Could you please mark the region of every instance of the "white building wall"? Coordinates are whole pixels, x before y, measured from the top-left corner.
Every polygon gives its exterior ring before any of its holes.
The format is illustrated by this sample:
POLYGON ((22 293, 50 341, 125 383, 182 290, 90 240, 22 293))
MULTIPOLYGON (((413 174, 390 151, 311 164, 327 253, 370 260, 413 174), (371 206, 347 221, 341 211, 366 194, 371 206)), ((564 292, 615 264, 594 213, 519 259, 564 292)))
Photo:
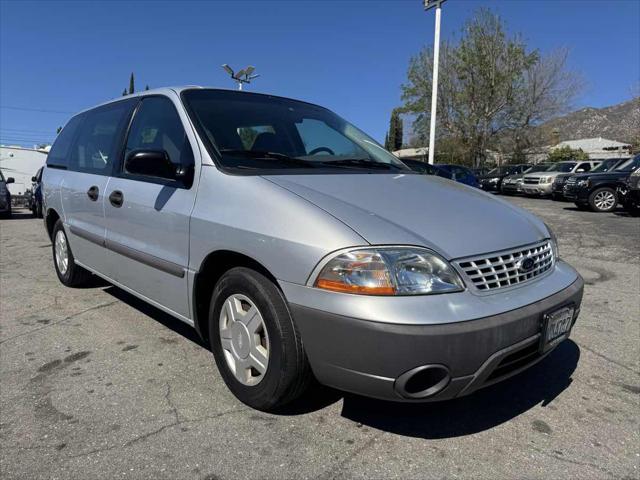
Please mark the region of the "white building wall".
POLYGON ((47 153, 37 150, 20 147, 12 147, 0 146, 0 168, 5 178, 13 177, 16 182, 7 186, 12 195, 19 195, 24 194, 25 190, 30 189, 32 184, 31 177, 35 175, 38 169, 44 165, 47 157, 47 153))

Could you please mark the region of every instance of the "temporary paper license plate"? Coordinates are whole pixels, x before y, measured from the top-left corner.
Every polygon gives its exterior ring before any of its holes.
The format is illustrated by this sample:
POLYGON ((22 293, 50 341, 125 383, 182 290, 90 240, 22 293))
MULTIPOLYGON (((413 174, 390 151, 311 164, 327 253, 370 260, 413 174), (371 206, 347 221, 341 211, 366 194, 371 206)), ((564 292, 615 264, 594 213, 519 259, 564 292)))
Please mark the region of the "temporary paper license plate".
POLYGON ((554 347, 568 336, 568 334, 571 328, 575 309, 572 305, 568 307, 564 307, 552 312, 545 314, 543 322, 542 335, 540 348, 543 353, 554 347))

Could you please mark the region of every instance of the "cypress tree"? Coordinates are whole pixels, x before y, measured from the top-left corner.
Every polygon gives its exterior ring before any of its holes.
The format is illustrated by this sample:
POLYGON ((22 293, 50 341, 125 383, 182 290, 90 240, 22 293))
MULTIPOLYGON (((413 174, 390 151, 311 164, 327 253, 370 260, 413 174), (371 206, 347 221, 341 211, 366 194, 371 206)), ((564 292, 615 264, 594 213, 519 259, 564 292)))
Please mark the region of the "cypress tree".
POLYGON ((126 96, 127 94, 127 89, 125 88, 122 93, 122 96, 126 96))
POLYGON ((400 117, 398 109, 393 109, 390 120, 389 129, 385 139, 385 147, 387 150, 394 151, 398 150, 402 148, 403 132, 403 126, 402 121, 400 117))
POLYGON ((133 94, 135 91, 135 83, 133 71, 130 76, 129 85, 129 94, 133 94))
POLYGON ((149 90, 149 86, 147 84, 145 87, 145 91, 149 90))

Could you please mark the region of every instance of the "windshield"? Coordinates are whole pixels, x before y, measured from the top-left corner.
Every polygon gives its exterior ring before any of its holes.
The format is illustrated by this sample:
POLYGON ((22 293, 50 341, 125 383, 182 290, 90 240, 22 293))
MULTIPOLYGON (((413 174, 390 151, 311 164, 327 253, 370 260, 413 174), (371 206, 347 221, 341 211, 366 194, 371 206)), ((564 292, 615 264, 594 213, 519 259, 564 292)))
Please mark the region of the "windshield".
POLYGON ((528 168, 524 173, 531 173, 547 171, 556 164, 551 165, 547 164, 537 164, 539 165, 534 165, 528 168))
POLYGON ((576 164, 575 162, 560 162, 555 164, 546 171, 554 171, 567 173, 572 171, 576 164))
POLYGON ((498 176, 503 175, 507 175, 513 172, 515 172, 516 168, 517 167, 510 166, 512 167, 508 167, 502 166, 504 167, 497 167, 491 170, 486 174, 489 175, 493 175, 498 176))
POLYGON ((608 160, 604 161, 599 165, 592 170, 591 169, 591 173, 599 173, 606 172, 612 170, 619 162, 618 158, 615 160, 608 160))
POLYGON ((371 138, 335 114, 324 108, 298 101, 272 96, 220 90, 195 89, 185 91, 182 95, 188 110, 201 134, 215 151, 222 166, 233 169, 250 170, 292 169, 296 170, 317 168, 335 173, 352 173, 356 169, 388 172, 401 170, 405 173, 412 173, 405 165, 371 138))
POLYGON ((634 158, 630 159, 623 163, 614 170, 618 171, 629 172, 633 171, 637 168, 640 167, 640 155, 636 155, 634 158))
POLYGON ((0 171, 0 182, 5 182, 5 179, 3 175, 1 169, 0 171))

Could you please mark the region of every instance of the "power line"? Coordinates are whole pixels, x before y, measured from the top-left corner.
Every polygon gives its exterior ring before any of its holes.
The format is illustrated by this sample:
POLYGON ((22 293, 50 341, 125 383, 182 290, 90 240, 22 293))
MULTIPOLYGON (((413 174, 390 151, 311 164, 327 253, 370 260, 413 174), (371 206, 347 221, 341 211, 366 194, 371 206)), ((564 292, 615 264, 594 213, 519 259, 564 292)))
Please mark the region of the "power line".
POLYGON ((18 110, 23 111, 28 111, 48 113, 63 114, 72 114, 75 112, 65 111, 45 109, 42 109, 23 107, 0 105, 0 109, 18 110))

